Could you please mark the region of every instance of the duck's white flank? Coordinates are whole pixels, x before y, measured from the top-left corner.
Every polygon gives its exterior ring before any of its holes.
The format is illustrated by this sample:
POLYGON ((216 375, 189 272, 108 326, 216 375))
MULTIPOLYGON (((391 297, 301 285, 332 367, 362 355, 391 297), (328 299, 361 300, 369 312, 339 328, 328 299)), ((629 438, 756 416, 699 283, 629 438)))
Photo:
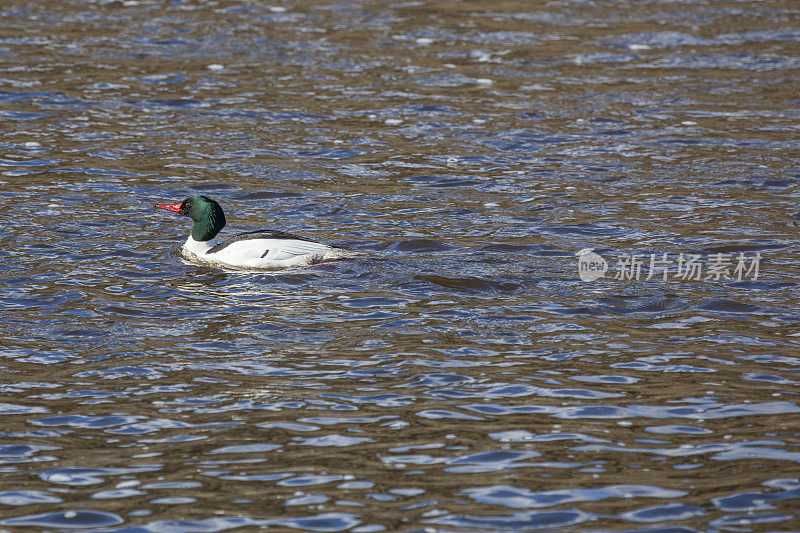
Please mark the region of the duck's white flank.
POLYGON ((265 238, 252 238, 212 247, 209 241, 198 241, 189 236, 182 249, 183 257, 192 262, 231 268, 272 269, 296 266, 304 266, 324 261, 344 258, 351 255, 348 251, 317 242, 295 239, 265 238))

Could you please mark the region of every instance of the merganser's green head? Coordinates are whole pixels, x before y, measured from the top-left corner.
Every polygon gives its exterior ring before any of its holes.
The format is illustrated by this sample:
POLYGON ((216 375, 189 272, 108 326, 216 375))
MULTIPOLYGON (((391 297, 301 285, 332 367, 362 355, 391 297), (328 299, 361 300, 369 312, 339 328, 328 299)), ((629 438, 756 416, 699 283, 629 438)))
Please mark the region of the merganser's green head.
POLYGON ((194 225, 191 233, 192 238, 197 241, 208 241, 212 239, 223 229, 226 224, 225 216, 221 207, 216 201, 203 195, 195 195, 178 204, 171 205, 157 204, 157 207, 178 213, 188 217, 194 221, 194 225))

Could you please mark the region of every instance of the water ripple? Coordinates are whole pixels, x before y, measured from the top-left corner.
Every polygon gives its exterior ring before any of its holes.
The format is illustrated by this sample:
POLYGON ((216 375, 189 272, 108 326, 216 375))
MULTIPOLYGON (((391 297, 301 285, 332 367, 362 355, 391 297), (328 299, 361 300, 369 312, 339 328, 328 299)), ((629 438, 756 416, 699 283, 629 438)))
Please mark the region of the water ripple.
POLYGON ((41 2, 0 8, 0 117, 5 125, 0 143, 0 358, 3 428, 0 432, 1 526, 7 529, 138 531, 252 530, 353 531, 608 529, 671 531, 794 529, 798 496, 796 430, 798 366, 797 124, 798 8, 787 2, 650 3, 638 11, 623 3, 524 4, 499 0, 489 7, 319 0, 314 5, 245 3, 41 2), (224 206, 227 222, 217 239, 268 226, 360 252, 354 259, 274 272, 230 272, 182 263, 178 250, 192 228, 190 220, 153 207, 197 194, 211 195, 224 206), (607 270, 589 282, 576 254, 582 250, 607 270), (737 278, 737 260, 754 268, 737 278))

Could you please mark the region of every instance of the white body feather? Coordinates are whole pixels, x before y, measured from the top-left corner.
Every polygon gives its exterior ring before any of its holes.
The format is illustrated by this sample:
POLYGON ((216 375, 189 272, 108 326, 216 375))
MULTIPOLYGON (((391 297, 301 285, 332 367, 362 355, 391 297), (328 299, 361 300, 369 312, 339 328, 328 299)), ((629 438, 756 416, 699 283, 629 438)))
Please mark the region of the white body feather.
POLYGON ((316 242, 290 238, 249 238, 232 242, 215 247, 208 241, 197 241, 190 236, 181 250, 185 258, 192 262, 237 269, 272 269, 296 266, 303 266, 328 260, 343 258, 350 255, 347 251, 316 242))

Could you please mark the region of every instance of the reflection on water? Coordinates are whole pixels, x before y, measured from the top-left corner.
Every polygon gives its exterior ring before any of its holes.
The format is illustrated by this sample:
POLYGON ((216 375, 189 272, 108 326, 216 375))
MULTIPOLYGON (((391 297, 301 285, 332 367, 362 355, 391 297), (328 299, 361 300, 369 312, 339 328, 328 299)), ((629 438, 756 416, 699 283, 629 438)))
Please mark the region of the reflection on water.
POLYGON ((378 2, 288 4, 121 1, 117 2, 43 2, 0 6, 0 278, 1 282, 0 525, 10 529, 88 529, 115 531, 219 531, 237 528, 316 531, 526 531, 540 528, 658 531, 753 531, 798 529, 798 419, 797 152, 797 5, 785 1, 672 3, 378 2), (153 203, 180 200, 197 191, 219 199, 229 216, 224 236, 266 225, 366 253, 357 259, 277 272, 227 272, 182 264, 177 252, 189 228, 155 212, 153 203), (589 248, 608 261, 624 256, 761 256, 759 275, 735 279, 643 278, 579 280, 577 251, 589 248))

